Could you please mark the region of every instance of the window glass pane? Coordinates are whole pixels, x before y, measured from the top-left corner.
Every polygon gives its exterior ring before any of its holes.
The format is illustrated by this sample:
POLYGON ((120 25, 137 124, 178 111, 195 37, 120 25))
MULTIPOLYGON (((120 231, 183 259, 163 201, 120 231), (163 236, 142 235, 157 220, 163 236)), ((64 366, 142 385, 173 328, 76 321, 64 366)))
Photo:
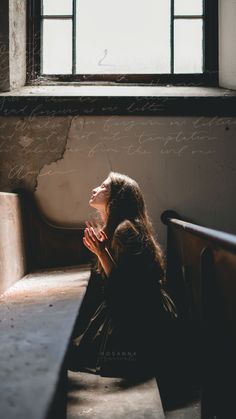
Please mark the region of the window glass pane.
POLYGON ((77 32, 76 39, 77 61, 76 71, 79 75, 88 73, 93 74, 148 73, 170 73, 170 0, 148 0, 148 4, 146 0, 120 0, 118 4, 115 0, 81 0, 77 2, 77 32))
POLYGON ((43 64, 41 69, 41 73, 46 74, 72 74, 72 20, 52 19, 44 19, 42 26, 43 32, 42 47, 43 51, 42 60, 43 64))
POLYGON ((174 25, 174 73, 201 73, 203 70, 202 53, 203 55, 203 22, 200 18, 198 19, 179 19, 175 20, 174 25))
POLYGON ((43 0, 43 4, 42 11, 44 15, 72 15, 72 0, 43 0))
POLYGON ((178 15, 202 15, 203 11, 203 0, 174 0, 174 13, 178 15))

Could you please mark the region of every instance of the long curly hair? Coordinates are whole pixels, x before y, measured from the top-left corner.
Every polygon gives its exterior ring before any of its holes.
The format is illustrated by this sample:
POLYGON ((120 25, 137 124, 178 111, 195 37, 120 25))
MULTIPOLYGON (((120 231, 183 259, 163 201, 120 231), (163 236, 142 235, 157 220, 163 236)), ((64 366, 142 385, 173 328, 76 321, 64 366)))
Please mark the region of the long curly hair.
MULTIPOLYGON (((158 263, 162 275, 162 280, 164 280, 165 267, 166 265, 164 253, 160 245, 156 240, 152 223, 148 215, 143 195, 141 189, 136 181, 128 176, 117 172, 111 171, 108 176, 110 191, 107 207, 107 218, 103 228, 108 238, 108 246, 111 246, 113 236, 118 225, 124 221, 129 220, 138 232, 140 240, 148 247, 152 254, 154 260, 158 263)), ((97 267, 98 272, 102 273, 102 268, 98 260, 97 267)))

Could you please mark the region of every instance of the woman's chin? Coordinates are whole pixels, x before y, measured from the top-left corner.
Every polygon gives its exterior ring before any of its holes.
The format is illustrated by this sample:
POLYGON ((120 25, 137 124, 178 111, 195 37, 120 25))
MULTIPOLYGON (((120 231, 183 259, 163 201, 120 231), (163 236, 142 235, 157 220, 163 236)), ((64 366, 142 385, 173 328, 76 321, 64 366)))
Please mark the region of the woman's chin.
POLYGON ((95 204, 94 206, 93 199, 91 199, 90 198, 89 203, 90 206, 95 208, 96 206, 95 204))

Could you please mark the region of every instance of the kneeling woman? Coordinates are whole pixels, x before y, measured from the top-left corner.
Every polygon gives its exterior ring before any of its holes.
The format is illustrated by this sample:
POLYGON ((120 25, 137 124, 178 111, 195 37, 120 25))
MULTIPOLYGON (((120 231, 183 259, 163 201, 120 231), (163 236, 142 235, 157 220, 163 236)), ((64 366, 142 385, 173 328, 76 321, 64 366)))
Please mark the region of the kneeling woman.
POLYGON ((95 372, 104 375, 120 376, 148 372, 152 370, 154 362, 162 356, 163 326, 163 308, 161 292, 161 282, 164 278, 164 258, 160 245, 155 241, 152 225, 147 213, 143 196, 139 186, 136 181, 125 175, 111 172, 105 181, 99 186, 93 190, 89 204, 98 210, 103 224, 99 229, 88 223, 85 229, 83 241, 86 247, 97 256, 97 271, 102 275, 104 300, 97 309, 83 333, 73 341, 72 350, 72 369, 95 372))

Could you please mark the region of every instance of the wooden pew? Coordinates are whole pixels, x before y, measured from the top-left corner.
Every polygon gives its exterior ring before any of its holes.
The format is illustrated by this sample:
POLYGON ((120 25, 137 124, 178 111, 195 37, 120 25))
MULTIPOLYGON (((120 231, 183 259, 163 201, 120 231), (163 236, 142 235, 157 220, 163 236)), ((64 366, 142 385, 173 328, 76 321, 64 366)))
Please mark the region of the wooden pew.
POLYGON ((0 208, 1 212, 0 223, 0 331, 1 335, 0 346, 0 403, 1 417, 11 419, 15 418, 20 419, 30 418, 34 419, 65 418, 66 414, 67 380, 67 351, 90 275, 89 255, 82 242, 83 228, 70 229, 53 226, 42 217, 33 199, 33 195, 25 191, 18 193, 0 193, 0 208))
POLYGON ((235 417, 235 388, 234 383, 236 371, 236 277, 236 236, 197 225, 189 220, 183 220, 175 211, 167 211, 162 214, 162 221, 168 226, 167 249, 167 276, 170 289, 179 305, 182 319, 186 319, 195 337, 196 350, 192 352, 192 364, 197 364, 201 372, 201 414, 203 419, 230 419, 235 417))

